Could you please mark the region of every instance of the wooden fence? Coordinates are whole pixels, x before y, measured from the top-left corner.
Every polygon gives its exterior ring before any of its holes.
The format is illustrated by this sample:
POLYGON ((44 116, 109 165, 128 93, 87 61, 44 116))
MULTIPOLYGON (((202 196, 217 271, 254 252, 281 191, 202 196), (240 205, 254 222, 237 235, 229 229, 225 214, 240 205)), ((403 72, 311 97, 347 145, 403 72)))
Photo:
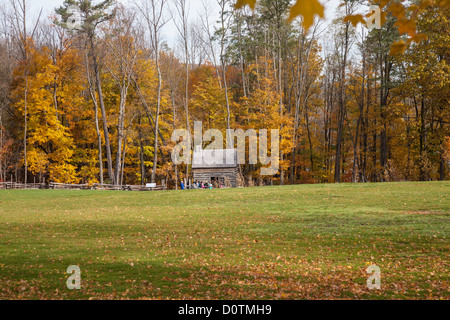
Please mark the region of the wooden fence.
POLYGON ((11 182, 0 182, 0 189, 47 189, 70 190, 108 190, 131 191, 158 191, 167 190, 167 186, 159 185, 153 188, 149 188, 145 186, 137 185, 121 185, 95 184, 91 185, 85 184, 73 184, 51 183, 45 184, 31 183, 27 184, 11 182))

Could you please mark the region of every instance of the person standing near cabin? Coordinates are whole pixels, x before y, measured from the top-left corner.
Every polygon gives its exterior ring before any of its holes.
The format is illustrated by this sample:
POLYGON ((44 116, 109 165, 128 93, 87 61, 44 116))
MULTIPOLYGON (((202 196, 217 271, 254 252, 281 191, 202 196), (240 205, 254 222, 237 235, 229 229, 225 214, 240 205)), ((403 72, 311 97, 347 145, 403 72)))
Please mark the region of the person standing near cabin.
POLYGON ((185 187, 183 182, 182 180, 180 184, 181 190, 185 190, 185 187))

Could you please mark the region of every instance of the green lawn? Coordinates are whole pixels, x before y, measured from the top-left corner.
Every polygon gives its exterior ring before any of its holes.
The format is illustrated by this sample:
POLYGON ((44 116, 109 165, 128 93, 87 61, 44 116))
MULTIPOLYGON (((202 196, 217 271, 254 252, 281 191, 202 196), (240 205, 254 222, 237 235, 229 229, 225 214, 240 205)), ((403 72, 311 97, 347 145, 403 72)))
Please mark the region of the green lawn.
POLYGON ((0 190, 0 299, 134 299, 139 298, 162 299, 313 299, 450 299, 449 284, 450 182, 309 185, 218 190, 142 192, 25 190, 18 191, 0 190), (368 290, 366 268, 374 263, 381 268, 381 290, 368 290), (66 286, 68 265, 78 265, 81 269, 81 290, 69 290, 66 286))

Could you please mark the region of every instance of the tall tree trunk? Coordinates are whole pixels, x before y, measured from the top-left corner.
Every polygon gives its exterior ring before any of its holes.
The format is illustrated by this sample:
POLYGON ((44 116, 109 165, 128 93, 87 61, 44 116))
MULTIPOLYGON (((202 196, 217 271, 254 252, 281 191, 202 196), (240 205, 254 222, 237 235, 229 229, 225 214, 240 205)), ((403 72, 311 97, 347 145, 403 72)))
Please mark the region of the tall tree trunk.
POLYGON ((92 79, 89 66, 89 59, 87 53, 85 57, 86 69, 86 75, 88 83, 90 96, 94 106, 95 124, 97 139, 98 150, 99 172, 99 176, 101 186, 104 182, 103 178, 103 171, 102 148, 102 141, 99 124, 98 111, 98 104, 97 99, 95 93, 95 86, 92 82, 97 80, 92 79))
MULTIPOLYGON (((419 150, 421 159, 423 159, 423 157, 427 156, 426 147, 426 111, 424 98, 422 95, 421 100, 420 121, 420 125, 419 146, 419 150)), ((426 178, 426 173, 424 168, 423 165, 420 165, 420 179, 421 181, 425 181, 427 177, 426 178)))
MULTIPOLYGON (((186 129, 189 133, 191 132, 190 128, 189 113, 189 76, 190 72, 189 63, 189 55, 187 37, 187 33, 185 36, 185 53, 186 57, 185 66, 185 72, 186 76, 185 81, 185 96, 184 103, 186 118, 186 129)), ((186 164, 186 178, 189 179, 189 164, 186 164)))
MULTIPOLYGON (((28 84, 29 86, 27 70, 25 72, 25 80, 24 101, 24 135, 23 139, 24 147, 24 182, 26 185, 27 181, 28 166, 27 163, 27 141, 28 121, 28 112, 27 108, 28 108, 27 102, 28 92, 28 84)), ((28 68, 28 61, 26 64, 26 69, 29 69, 28 68)))
POLYGON ((361 94, 361 98, 359 102, 359 116, 357 122, 354 143, 353 167, 352 174, 352 182, 357 182, 356 178, 357 176, 358 148, 357 149, 359 134, 359 128, 362 121, 363 114, 364 110, 364 103, 365 81, 365 68, 366 56, 364 52, 363 53, 363 58, 362 75, 361 94))
POLYGON ((310 128, 309 123, 309 116, 308 112, 307 101, 305 101, 305 117, 307 133, 308 138, 310 155, 311 171, 314 175, 314 167, 313 150, 313 146, 312 141, 310 128))
MULTIPOLYGON (((439 180, 444 181, 445 179, 445 160, 446 162, 445 156, 445 152, 443 146, 441 149, 440 155, 439 170, 439 180)), ((442 128, 444 127, 443 120, 440 116, 439 121, 440 127, 442 128)), ((444 141, 442 139, 441 142, 441 146, 443 145, 444 141)))
MULTIPOLYGON (((171 91, 171 98, 173 114, 173 129, 175 132, 176 128, 176 109, 174 93, 175 92, 171 91)), ((178 165, 176 164, 174 164, 175 168, 175 190, 178 190, 178 165)))
MULTIPOLYGON (((280 97, 279 102, 279 114, 281 120, 283 117, 283 95, 282 74, 282 66, 281 45, 281 35, 279 35, 278 38, 278 88, 280 97)), ((280 126, 280 158, 279 162, 281 165, 281 163, 284 159, 284 154, 281 145, 283 138, 282 132, 283 128, 283 124, 281 121, 280 126)), ((284 186, 284 171, 280 164, 280 184, 284 186)))
POLYGON ((124 138, 125 107, 127 94, 128 91, 126 83, 121 89, 120 95, 119 112, 118 122, 117 143, 117 149, 115 165, 115 185, 121 185, 121 179, 122 173, 121 175, 122 161, 122 146, 124 138))
POLYGON ((141 185, 145 185, 146 181, 145 158, 144 160, 144 146, 143 142, 142 127, 141 129, 142 124, 142 120, 140 114, 138 119, 139 125, 138 129, 139 141, 139 153, 140 161, 141 181, 141 185))
POLYGON ((98 60, 96 56, 94 48, 93 39, 91 39, 91 53, 93 61, 94 71, 96 79, 97 91, 99 98, 100 107, 102 115, 105 144, 107 160, 108 176, 111 183, 115 183, 115 176, 113 168, 111 151, 111 147, 109 135, 107 117, 106 113, 106 109, 104 103, 103 93, 101 84, 100 73, 98 64, 98 60))
MULTIPOLYGON (((231 129, 231 115, 229 97, 228 91, 228 87, 226 75, 225 54, 225 39, 228 28, 225 23, 226 6, 227 2, 226 0, 220 0, 219 5, 220 3, 221 9, 220 13, 221 15, 221 33, 222 31, 220 43, 221 49, 220 55, 222 71, 222 76, 223 88, 225 92, 226 107, 227 115, 226 119, 227 129, 231 129)), ((227 146, 233 146, 234 142, 232 141, 227 141, 227 146)))
POLYGON ((347 22, 345 26, 345 33, 344 35, 345 39, 344 44, 341 70, 340 77, 339 105, 338 120, 338 129, 336 146, 335 167, 335 182, 341 182, 341 158, 342 154, 343 134, 343 130, 345 115, 345 84, 346 68, 348 51, 349 41, 349 22, 347 22))
POLYGON ((154 142, 154 155, 153 166, 151 176, 151 183, 156 183, 156 174, 158 157, 157 153, 158 147, 158 141, 159 119, 161 103, 162 78, 160 67, 158 37, 157 29, 155 26, 154 30, 155 52, 155 59, 157 71, 158 80, 157 97, 157 107, 155 119, 154 142))

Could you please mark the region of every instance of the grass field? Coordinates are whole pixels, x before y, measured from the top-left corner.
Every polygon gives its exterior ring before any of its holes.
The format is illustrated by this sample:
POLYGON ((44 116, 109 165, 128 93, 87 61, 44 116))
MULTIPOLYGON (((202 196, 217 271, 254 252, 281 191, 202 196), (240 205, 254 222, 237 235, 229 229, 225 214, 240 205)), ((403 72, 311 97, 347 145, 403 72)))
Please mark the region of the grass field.
POLYGON ((0 190, 0 299, 134 299, 138 298, 165 299, 450 299, 449 284, 450 182, 309 185, 219 190, 144 192, 26 190, 19 191, 0 190), (66 286, 68 265, 78 265, 81 269, 81 290, 69 290, 66 286), (366 267, 373 264, 381 268, 381 290, 368 290, 366 267))

